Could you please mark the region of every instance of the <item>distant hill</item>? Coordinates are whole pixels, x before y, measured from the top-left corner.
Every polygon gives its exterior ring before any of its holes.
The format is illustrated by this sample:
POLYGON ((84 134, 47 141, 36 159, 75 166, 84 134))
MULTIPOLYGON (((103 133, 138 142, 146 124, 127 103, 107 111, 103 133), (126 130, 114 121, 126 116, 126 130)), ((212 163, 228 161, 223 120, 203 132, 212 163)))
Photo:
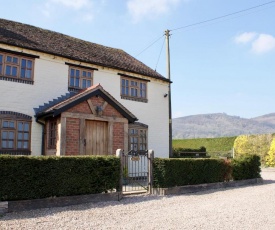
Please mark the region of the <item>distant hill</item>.
POLYGON ((214 114, 207 114, 195 115, 178 118, 173 119, 172 123, 173 129, 173 138, 176 139, 199 138, 210 138, 217 137, 236 136, 244 134, 258 134, 275 133, 275 113, 269 114, 254 118, 248 119, 237 116, 231 116, 224 113, 216 113, 214 114))

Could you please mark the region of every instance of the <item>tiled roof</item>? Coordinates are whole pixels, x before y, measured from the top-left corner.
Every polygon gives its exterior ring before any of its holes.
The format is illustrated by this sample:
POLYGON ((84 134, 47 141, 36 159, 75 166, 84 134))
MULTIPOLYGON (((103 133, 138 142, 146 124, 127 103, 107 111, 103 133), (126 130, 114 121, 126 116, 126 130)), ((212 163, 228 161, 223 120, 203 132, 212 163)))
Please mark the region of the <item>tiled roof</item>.
POLYGON ((38 108, 34 108, 36 115, 37 118, 41 118, 48 115, 52 116, 56 116, 79 103, 88 99, 93 96, 97 96, 98 95, 100 96, 111 105, 119 112, 131 122, 134 122, 138 120, 134 114, 133 114, 125 107, 120 103, 106 91, 103 88, 100 84, 97 84, 79 92, 80 93, 69 93, 58 98, 48 102, 38 108))
POLYGON ((77 94, 75 92, 72 92, 68 93, 64 94, 66 95, 61 95, 61 96, 46 103, 43 103, 45 104, 38 107, 39 108, 34 108, 35 114, 37 114, 41 113, 54 106, 72 97, 77 94))
POLYGON ((59 33, 25 24, 20 23, 3 19, 0 19, 0 43, 2 43, 19 47, 33 50, 64 57, 74 60, 88 63, 106 67, 114 68, 119 70, 126 71, 168 81, 166 78, 122 50, 108 47, 90 42, 79 39, 59 33))

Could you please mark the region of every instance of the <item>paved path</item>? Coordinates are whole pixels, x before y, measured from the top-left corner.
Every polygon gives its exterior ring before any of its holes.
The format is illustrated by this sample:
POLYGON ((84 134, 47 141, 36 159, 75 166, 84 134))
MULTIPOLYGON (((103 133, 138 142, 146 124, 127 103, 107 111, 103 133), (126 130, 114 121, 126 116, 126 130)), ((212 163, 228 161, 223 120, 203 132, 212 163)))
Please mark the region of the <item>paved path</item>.
POLYGON ((236 229, 260 229, 275 230, 275 169, 263 169, 262 176, 265 181, 263 185, 249 186, 231 189, 213 190, 192 194, 177 196, 133 196, 127 197, 119 202, 110 202, 80 205, 61 208, 44 209, 17 213, 9 213, 0 219, 0 229, 45 229, 49 230, 60 229, 140 229, 236 229))

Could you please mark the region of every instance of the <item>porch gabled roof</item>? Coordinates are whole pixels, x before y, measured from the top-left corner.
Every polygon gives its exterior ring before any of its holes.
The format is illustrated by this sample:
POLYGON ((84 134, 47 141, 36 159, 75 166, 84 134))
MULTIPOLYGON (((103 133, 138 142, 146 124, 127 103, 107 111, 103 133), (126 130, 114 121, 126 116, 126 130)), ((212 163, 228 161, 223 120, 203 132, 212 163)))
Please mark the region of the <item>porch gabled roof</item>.
POLYGON ((106 91, 103 88, 100 84, 97 84, 79 92, 79 93, 75 94, 71 94, 71 95, 66 97, 64 96, 59 98, 59 100, 52 100, 54 101, 47 103, 49 104, 45 104, 41 107, 34 109, 36 113, 35 117, 38 119, 48 117, 54 117, 59 115, 67 110, 84 101, 85 101, 94 96, 99 96, 102 98, 112 106, 124 117, 128 119, 130 123, 132 123, 138 120, 136 116, 133 114, 125 107, 106 91), (60 100, 60 98, 64 98, 64 100, 60 100), (52 102, 56 101, 56 104, 52 102))

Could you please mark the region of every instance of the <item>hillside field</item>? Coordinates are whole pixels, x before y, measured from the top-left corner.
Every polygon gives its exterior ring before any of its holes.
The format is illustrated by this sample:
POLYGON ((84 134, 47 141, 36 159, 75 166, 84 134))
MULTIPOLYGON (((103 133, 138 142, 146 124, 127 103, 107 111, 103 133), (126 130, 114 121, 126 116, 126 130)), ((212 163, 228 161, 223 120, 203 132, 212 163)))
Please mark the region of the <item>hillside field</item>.
POLYGON ((232 150, 233 146, 234 146, 234 142, 237 137, 238 136, 233 136, 235 137, 231 137, 211 138, 206 138, 186 139, 174 139, 172 143, 173 148, 188 148, 197 149, 201 147, 202 146, 206 147, 207 152, 224 152, 232 150))

